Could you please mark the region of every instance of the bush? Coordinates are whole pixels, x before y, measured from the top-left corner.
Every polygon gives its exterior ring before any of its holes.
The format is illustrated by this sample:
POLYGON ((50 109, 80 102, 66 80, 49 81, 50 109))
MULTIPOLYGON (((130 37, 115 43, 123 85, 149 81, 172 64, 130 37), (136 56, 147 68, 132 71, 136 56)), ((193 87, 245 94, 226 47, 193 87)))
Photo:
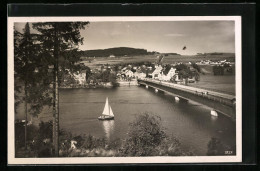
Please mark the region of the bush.
POLYGON ((201 73, 201 69, 200 66, 199 66, 195 63, 193 63, 191 64, 194 69, 195 69, 200 73, 201 73))
POLYGON ((236 146, 235 144, 231 146, 232 147, 226 145, 221 142, 218 138, 212 137, 208 144, 208 148, 207 155, 210 156, 217 156, 228 155, 226 154, 231 155, 235 155, 236 153, 236 146), (231 151, 232 153, 228 154, 230 153, 225 154, 226 151, 231 151))
POLYGON ((146 113, 139 115, 134 122, 130 123, 130 129, 128 133, 128 136, 119 151, 121 156, 158 156, 163 155, 165 156, 170 155, 177 156, 189 154, 183 151, 180 147, 180 143, 176 138, 167 136, 164 128, 161 124, 161 117, 149 114, 146 111, 146 113))
POLYGON ((213 71, 214 75, 224 75, 224 67, 220 66, 213 66, 213 71))
MULTIPOLYGON (((26 123, 21 122, 20 123, 16 123, 15 126, 15 142, 16 146, 15 144, 16 151, 18 151, 18 149, 24 147, 25 143, 25 128, 24 124, 26 123)), ((27 144, 29 148, 30 146, 30 142, 32 142, 35 136, 36 137, 38 134, 38 130, 36 126, 32 125, 28 125, 27 128, 27 144)))

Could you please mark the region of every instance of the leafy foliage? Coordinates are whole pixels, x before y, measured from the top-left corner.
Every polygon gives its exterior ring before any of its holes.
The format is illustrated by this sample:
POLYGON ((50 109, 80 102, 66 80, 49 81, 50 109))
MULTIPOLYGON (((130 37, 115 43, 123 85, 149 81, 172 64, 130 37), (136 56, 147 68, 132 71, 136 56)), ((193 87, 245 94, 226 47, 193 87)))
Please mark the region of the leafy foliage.
POLYGON ((15 85, 15 89, 16 107, 21 101, 25 101, 25 103, 29 103, 30 105, 29 111, 31 115, 37 115, 41 111, 43 106, 51 104, 51 98, 48 93, 49 93, 49 86, 50 78, 46 75, 47 71, 47 67, 42 67, 41 51, 39 51, 39 46, 35 40, 35 35, 30 33, 30 27, 28 23, 26 23, 23 34, 14 30, 14 64, 15 74, 16 72, 15 79, 16 83, 15 85), (24 98, 18 98, 21 94, 21 90, 23 87, 24 98), (19 85, 19 82, 24 84, 23 86, 19 85))
POLYGON ((86 74, 86 80, 88 80, 91 75, 91 69, 89 67, 85 66, 86 74))
POLYGON ((158 116, 152 115, 146 112, 138 116, 135 121, 131 123, 129 128, 128 137, 123 145, 120 150, 120 156, 149 156, 170 155, 186 155, 188 154, 181 150, 179 141, 176 138, 167 136, 165 130, 161 124, 161 118, 158 116))
POLYGON ((208 144, 208 150, 207 155, 211 156, 212 155, 216 156, 217 155, 224 155, 224 150, 225 150, 224 146, 219 139, 213 137, 213 139, 212 137, 208 144))
POLYGON ((210 156, 220 156, 227 155, 225 152, 227 151, 231 151, 233 153, 227 154, 230 155, 235 155, 236 153, 235 146, 236 146, 235 144, 231 146, 228 146, 224 144, 220 141, 220 139, 213 137, 212 137, 208 144, 208 148, 207 155, 210 156))
POLYGON ((61 71, 63 71, 66 69, 70 69, 71 71, 78 70, 79 66, 75 64, 80 60, 80 55, 78 52, 78 45, 83 43, 84 38, 80 34, 80 30, 86 28, 84 27, 90 23, 88 22, 45 22, 41 23, 33 23, 33 28, 41 34, 37 34, 37 39, 40 43, 42 54, 43 61, 45 66, 51 65, 57 66, 57 62, 61 71), (58 57, 58 61, 57 60, 58 57))
POLYGON ((213 66, 213 71, 214 75, 224 75, 224 67, 220 66, 213 66))
POLYGON ((200 74, 200 68, 197 64, 193 63, 191 65, 193 69, 191 69, 191 67, 186 66, 188 65, 182 64, 176 65, 176 69, 179 73, 179 77, 185 79, 185 84, 187 84, 188 80, 186 79, 191 78, 193 78, 194 77, 196 81, 199 81, 200 77, 199 72, 200 74))
POLYGON ((200 73, 201 71, 200 65, 199 67, 196 63, 193 63, 190 65, 200 73))
POLYGON ((163 74, 166 75, 167 75, 170 70, 172 66, 169 64, 168 63, 165 67, 164 71, 163 69, 163 74))

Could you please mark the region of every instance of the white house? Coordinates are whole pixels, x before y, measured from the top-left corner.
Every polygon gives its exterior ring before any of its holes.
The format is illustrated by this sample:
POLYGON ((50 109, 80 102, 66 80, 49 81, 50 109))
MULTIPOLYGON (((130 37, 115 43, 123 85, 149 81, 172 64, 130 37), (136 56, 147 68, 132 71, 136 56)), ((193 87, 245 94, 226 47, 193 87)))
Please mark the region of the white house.
POLYGON ((162 71, 162 67, 160 64, 159 66, 155 66, 155 69, 152 74, 152 78, 155 79, 160 79, 162 75, 161 73, 162 71))
POLYGON ((130 70, 126 70, 125 73, 126 77, 133 77, 134 75, 134 73, 130 70))
POLYGON ((112 58, 115 58, 115 55, 111 55, 108 57, 112 58))
POLYGON ((77 71, 77 72, 73 74, 74 78, 80 85, 84 85, 86 82, 86 70, 81 70, 83 71, 77 71))
POLYGON ((71 147, 69 148, 73 149, 77 149, 76 148, 77 141, 73 140, 71 140, 71 147))
POLYGON ((162 76, 162 80, 166 81, 170 81, 170 80, 176 73, 176 68, 171 67, 171 68, 168 72, 167 74, 166 72, 166 74, 162 76))
POLYGON ((152 67, 150 66, 146 68, 149 70, 152 70, 152 67))
POLYGON ((146 77, 146 73, 145 73, 138 71, 134 73, 134 76, 137 78, 145 78, 146 77))

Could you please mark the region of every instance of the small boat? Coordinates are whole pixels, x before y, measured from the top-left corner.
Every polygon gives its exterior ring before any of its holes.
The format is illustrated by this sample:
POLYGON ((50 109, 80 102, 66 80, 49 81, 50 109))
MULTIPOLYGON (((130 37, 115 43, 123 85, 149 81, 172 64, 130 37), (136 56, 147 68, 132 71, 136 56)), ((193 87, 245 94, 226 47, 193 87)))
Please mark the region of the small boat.
POLYGON ((114 119, 114 115, 111 107, 108 102, 108 98, 106 98, 106 101, 104 109, 102 115, 97 118, 100 120, 113 120, 114 119))

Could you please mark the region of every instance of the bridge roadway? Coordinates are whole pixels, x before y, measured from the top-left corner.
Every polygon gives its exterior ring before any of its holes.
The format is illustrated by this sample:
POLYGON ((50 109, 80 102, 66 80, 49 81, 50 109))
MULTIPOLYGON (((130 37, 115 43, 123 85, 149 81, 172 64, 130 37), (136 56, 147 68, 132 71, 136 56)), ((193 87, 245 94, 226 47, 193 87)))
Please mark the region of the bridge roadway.
POLYGON ((144 78, 146 79, 138 79, 138 84, 154 88, 155 90, 172 93, 178 97, 182 99, 191 100, 207 106, 218 112, 230 117, 234 120, 236 119, 236 103, 235 105, 236 99, 234 95, 232 95, 226 94, 209 90, 194 87, 183 85, 176 84, 152 79, 144 78))

